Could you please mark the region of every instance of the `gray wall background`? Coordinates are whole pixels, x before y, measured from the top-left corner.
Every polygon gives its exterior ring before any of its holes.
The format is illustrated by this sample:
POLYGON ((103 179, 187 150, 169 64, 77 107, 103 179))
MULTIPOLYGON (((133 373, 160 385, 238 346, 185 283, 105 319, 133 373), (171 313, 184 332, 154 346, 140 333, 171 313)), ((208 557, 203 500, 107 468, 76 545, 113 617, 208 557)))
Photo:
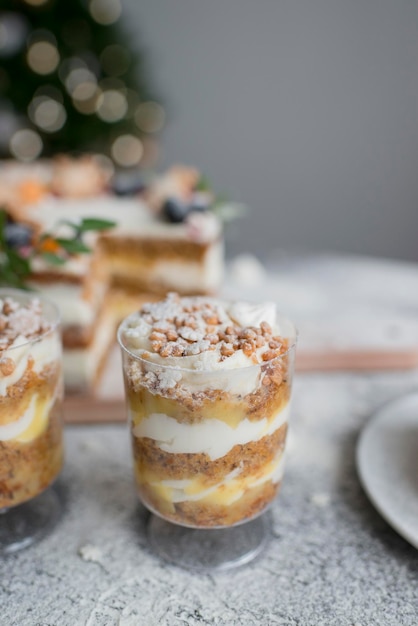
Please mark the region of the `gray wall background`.
POLYGON ((125 0, 125 16, 147 52, 151 75, 168 108, 168 121, 161 139, 161 166, 179 162, 197 165, 219 189, 251 206, 251 216, 234 224, 229 233, 229 253, 247 251, 263 255, 277 249, 334 250, 418 260, 418 3, 413 0, 184 0, 125 0))

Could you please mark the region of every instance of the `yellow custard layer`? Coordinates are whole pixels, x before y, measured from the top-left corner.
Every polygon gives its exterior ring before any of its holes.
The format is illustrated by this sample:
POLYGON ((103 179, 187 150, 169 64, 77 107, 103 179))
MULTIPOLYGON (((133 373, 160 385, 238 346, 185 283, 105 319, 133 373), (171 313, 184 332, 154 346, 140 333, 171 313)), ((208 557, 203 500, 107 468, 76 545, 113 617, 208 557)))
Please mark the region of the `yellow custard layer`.
POLYGON ((39 436, 44 431, 47 426, 50 411, 54 401, 54 397, 43 397, 39 394, 33 394, 26 409, 18 419, 6 425, 0 425, 0 441, 13 441, 25 443, 31 441, 39 436))
POLYGON ((190 396, 170 398, 158 394, 152 393, 143 387, 137 391, 128 388, 127 393, 129 416, 134 427, 152 414, 165 414, 182 423, 196 423, 210 419, 214 419, 225 422, 231 428, 236 428, 240 422, 247 419, 253 421, 262 419, 267 415, 274 415, 289 402, 290 394, 290 387, 283 382, 279 393, 270 394, 267 387, 262 388, 256 393, 243 398, 237 399, 232 398, 230 394, 215 390, 206 390, 204 400, 198 400, 190 396))
POLYGON ((15 506, 38 495, 52 483, 58 475, 62 467, 63 457, 61 401, 57 400, 51 408, 45 419, 45 427, 39 435, 25 442, 21 441, 0 441, 0 508, 15 506))
POLYGON ((10 389, 7 396, 0 397, 0 441, 8 442, 9 441, 28 442, 39 436, 46 428, 49 414, 56 399, 60 399, 62 395, 61 367, 57 364, 44 369, 40 374, 36 373, 29 367, 22 378, 10 389))
POLYGON ((281 483, 267 480, 247 491, 232 505, 214 501, 205 501, 205 499, 194 501, 187 500, 176 503, 171 503, 164 500, 145 486, 138 491, 142 500, 150 510, 159 515, 178 524, 195 528, 219 528, 234 525, 253 518, 263 512, 276 496, 280 488, 281 483))
POLYGON ((44 368, 41 372, 35 372, 30 365, 24 375, 17 383, 9 388, 7 396, 0 397, 0 508, 17 505, 38 495, 50 485, 60 472, 63 463, 62 420, 61 411, 63 386, 61 368, 58 363, 53 363, 44 368))
POLYGON ((283 455, 280 456, 264 466, 254 475, 241 477, 241 467, 234 470, 221 481, 209 486, 204 478, 199 477, 179 480, 161 480, 149 473, 143 471, 135 473, 139 488, 143 485, 147 488, 148 493, 153 492, 155 496, 166 504, 172 504, 185 501, 198 501, 202 504, 210 504, 226 506, 232 505, 248 491, 269 480, 275 483, 282 479, 283 467, 283 455))

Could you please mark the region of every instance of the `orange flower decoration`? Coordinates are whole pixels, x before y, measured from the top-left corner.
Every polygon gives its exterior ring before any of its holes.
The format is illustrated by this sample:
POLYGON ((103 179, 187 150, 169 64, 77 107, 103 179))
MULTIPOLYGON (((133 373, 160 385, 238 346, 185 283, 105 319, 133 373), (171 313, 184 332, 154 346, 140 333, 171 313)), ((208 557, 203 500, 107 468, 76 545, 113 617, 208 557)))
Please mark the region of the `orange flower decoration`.
POLYGON ((60 246, 56 240, 51 237, 47 237, 45 238, 39 242, 38 249, 40 252, 56 254, 60 250, 60 246))

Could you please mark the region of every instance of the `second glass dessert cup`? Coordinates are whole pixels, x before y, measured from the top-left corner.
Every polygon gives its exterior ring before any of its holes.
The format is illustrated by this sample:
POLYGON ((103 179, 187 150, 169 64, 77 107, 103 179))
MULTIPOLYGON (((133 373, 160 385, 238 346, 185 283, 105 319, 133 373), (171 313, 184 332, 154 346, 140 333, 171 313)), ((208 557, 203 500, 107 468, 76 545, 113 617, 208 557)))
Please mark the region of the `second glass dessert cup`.
POLYGON ((128 415, 132 441, 135 479, 140 500, 152 513, 148 527, 148 534, 153 549, 166 560, 187 568, 204 570, 225 569, 246 563, 259 554, 268 540, 268 524, 265 512, 278 493, 283 475, 284 456, 294 364, 296 333, 293 324, 279 315, 277 322, 288 348, 280 356, 249 366, 200 371, 153 362, 130 351, 124 343, 124 329, 129 327, 129 317, 124 321, 117 332, 121 346, 128 415))
POLYGON ((48 532, 61 515, 61 500, 54 490, 49 488, 60 473, 63 462, 62 419, 63 380, 62 375, 62 353, 58 310, 54 305, 30 292, 0 288, 0 554, 8 555, 30 545, 48 532))

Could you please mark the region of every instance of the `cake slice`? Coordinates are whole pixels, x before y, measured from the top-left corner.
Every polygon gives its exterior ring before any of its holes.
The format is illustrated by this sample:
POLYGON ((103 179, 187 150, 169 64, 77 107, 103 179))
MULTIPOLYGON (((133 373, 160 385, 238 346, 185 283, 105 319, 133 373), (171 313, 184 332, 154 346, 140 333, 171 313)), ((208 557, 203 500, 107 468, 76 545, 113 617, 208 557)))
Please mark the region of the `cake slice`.
POLYGON ((113 340, 117 323, 145 300, 155 300, 173 290, 183 294, 216 294, 223 275, 223 247, 221 222, 208 207, 212 196, 196 191, 200 174, 192 168, 176 167, 156 179, 140 193, 120 195, 101 160, 90 156, 77 159, 63 157, 28 165, 9 162, 0 167, 0 185, 3 201, 13 219, 29 228, 33 234, 33 241, 41 242, 42 255, 37 255, 31 262, 30 286, 56 301, 61 310, 64 348, 64 370, 67 390, 94 390, 113 340), (57 265, 51 261, 56 253, 53 243, 74 234, 74 228, 86 221, 95 223, 103 220, 116 223, 113 229, 95 232, 94 228, 83 234, 83 241, 90 249, 90 254, 78 253, 77 248, 64 250, 65 263, 57 265), (48 248, 44 233, 53 233, 52 250, 48 248))

